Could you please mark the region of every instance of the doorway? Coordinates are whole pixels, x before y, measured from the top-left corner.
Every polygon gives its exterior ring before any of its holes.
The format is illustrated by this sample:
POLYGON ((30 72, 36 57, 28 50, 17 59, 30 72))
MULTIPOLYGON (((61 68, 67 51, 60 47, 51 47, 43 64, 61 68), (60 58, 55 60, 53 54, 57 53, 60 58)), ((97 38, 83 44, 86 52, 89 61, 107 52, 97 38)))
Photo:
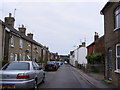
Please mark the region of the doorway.
POLYGON ((112 50, 110 48, 108 51, 108 80, 112 80, 112 50))

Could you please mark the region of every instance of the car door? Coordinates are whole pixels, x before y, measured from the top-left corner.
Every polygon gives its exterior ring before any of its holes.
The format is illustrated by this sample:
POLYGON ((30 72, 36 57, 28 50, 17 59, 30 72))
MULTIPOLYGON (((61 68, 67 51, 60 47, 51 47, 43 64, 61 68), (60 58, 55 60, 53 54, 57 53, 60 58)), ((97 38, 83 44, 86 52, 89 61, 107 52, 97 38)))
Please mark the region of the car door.
POLYGON ((40 73, 36 64, 35 63, 35 62, 32 63, 33 67, 33 68, 35 72, 35 76, 37 79, 37 83, 41 82, 40 81, 40 76, 39 78, 40 74, 40 73))
POLYGON ((39 68, 41 67, 35 62, 34 63, 36 66, 36 71, 38 79, 39 79, 38 82, 39 83, 42 81, 43 77, 43 70, 39 68))

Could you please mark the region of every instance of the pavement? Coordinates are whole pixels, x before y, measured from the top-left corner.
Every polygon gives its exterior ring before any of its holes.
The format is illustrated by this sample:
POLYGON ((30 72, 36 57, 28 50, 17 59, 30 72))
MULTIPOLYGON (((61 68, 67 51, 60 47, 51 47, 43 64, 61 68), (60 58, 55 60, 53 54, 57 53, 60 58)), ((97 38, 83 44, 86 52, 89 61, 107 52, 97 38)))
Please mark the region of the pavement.
POLYGON ((104 75, 99 73, 86 73, 83 71, 77 68, 72 67, 74 68, 74 70, 78 71, 80 75, 86 79, 86 80, 97 88, 117 88, 113 85, 111 84, 113 83, 107 83, 104 79, 104 75))

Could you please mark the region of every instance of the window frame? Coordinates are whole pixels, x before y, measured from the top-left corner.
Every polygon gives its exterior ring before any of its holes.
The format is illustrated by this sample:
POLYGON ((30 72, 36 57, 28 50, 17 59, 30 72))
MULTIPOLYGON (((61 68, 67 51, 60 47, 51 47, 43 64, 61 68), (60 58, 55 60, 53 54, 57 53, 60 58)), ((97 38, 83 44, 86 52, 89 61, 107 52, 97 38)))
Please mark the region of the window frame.
POLYGON ((10 44, 12 48, 13 46, 14 48, 15 41, 14 36, 11 36, 10 44))
POLYGON ((120 55, 118 55, 117 50, 118 52, 117 47, 120 47, 120 43, 119 43, 117 44, 116 45, 116 68, 115 72, 120 73, 120 69, 118 69, 118 58, 120 58, 120 55))
POLYGON ((120 6, 119 6, 115 9, 114 14, 115 23, 114 26, 115 27, 114 31, 118 30, 120 28, 120 24, 119 26, 118 22, 120 22, 120 21, 117 22, 117 16, 119 16, 120 18, 120 13, 119 11, 116 15, 116 13, 119 9, 120 12, 120 6), (118 26, 116 25, 118 24, 118 26))
POLYGON ((20 47, 22 50, 23 46, 23 41, 24 40, 20 39, 20 47))

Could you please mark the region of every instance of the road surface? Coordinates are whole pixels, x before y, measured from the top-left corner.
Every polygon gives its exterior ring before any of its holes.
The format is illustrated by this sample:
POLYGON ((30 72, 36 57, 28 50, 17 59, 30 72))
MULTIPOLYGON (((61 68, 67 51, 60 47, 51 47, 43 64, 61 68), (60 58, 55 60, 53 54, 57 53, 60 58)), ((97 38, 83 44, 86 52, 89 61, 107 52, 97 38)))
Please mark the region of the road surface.
POLYGON ((38 88, 96 88, 91 84, 79 74, 79 72, 75 70, 75 68, 67 64, 63 64, 57 71, 48 71, 46 72, 46 76, 45 83, 41 84, 40 84, 38 88))

